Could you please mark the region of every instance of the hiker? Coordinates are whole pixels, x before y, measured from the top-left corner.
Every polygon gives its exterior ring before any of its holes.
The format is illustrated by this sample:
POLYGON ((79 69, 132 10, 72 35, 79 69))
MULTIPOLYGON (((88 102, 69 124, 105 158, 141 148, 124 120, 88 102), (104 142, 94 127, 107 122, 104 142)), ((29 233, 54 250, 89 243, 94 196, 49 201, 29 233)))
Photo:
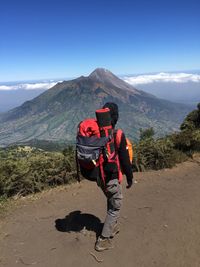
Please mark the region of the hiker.
MULTIPOLYGON (((118 179, 118 172, 110 172, 110 174, 106 177, 106 181, 105 186, 102 182, 102 180, 98 180, 100 186, 104 193, 107 198, 107 215, 104 224, 102 232, 97 241, 94 248, 98 251, 102 251, 107 249, 114 248, 111 240, 119 231, 119 226, 117 222, 119 215, 122 202, 122 187, 118 179)), ((127 182, 127 188, 131 188, 133 181, 133 174, 128 152, 125 135, 122 131, 118 152, 119 160, 121 168, 126 176, 127 182)), ((109 108, 111 116, 111 123, 114 130, 116 124, 118 120, 118 108, 117 104, 111 102, 107 102, 102 108, 109 108)))
POLYGON ((89 180, 97 182, 97 184, 103 191, 107 199, 107 214, 102 231, 95 244, 95 249, 98 251, 102 251, 113 247, 111 239, 119 232, 119 226, 117 223, 119 216, 122 200, 122 188, 121 184, 122 178, 122 172, 126 175, 127 181, 127 188, 131 188, 133 179, 132 167, 125 135, 121 129, 115 130, 115 126, 118 119, 118 107, 116 103, 109 102, 104 105, 102 109, 96 110, 96 118, 82 120, 78 126, 76 149, 77 173, 77 178, 80 182, 79 170, 81 172, 82 176, 89 180))

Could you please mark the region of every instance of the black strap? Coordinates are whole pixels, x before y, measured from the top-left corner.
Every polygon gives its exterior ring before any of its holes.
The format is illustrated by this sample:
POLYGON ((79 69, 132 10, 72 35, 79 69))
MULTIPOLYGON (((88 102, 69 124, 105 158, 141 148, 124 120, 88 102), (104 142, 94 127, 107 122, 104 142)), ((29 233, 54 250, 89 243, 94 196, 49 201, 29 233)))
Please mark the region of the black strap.
POLYGON ((76 149, 76 164, 77 174, 76 178, 79 183, 80 183, 81 179, 80 181, 80 168, 78 160, 77 151, 76 149))

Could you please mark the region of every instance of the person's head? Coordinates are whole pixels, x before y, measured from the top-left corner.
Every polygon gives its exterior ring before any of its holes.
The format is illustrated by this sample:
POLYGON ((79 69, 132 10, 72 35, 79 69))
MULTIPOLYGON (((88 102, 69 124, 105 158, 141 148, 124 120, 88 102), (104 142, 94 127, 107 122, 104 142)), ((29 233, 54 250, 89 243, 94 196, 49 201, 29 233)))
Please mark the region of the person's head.
POLYGON ((114 128, 118 120, 119 115, 118 112, 118 108, 117 104, 116 104, 112 102, 108 102, 102 107, 104 108, 108 108, 110 109, 111 119, 111 123, 113 127, 114 128))

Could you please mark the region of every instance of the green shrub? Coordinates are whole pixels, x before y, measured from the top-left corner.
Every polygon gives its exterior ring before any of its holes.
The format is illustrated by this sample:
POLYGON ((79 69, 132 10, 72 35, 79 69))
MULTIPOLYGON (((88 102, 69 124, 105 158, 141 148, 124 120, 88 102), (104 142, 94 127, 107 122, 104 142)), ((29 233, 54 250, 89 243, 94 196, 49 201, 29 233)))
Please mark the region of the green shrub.
POLYGON ((134 170, 139 171, 151 170, 152 169, 156 170, 164 168, 169 168, 173 167, 176 163, 181 162, 186 159, 186 155, 184 154, 180 151, 174 149, 174 145, 170 138, 164 138, 156 140, 152 138, 146 138, 145 140, 141 140, 138 144, 136 148, 134 162, 133 164, 134 170))
POLYGON ((187 115, 180 127, 181 131, 187 130, 185 131, 191 131, 200 129, 200 103, 199 103, 196 110, 194 110, 187 115))
POLYGON ((197 109, 189 113, 184 120, 180 127, 181 132, 172 135, 172 139, 175 145, 175 148, 185 152, 188 153, 192 153, 196 151, 200 151, 200 102, 197 106, 197 109))
POLYGON ((196 151, 200 151, 200 130, 185 130, 178 133, 172 135, 172 139, 174 143, 176 149, 180 150, 186 153, 192 153, 196 151))
POLYGON ((159 169, 172 167, 177 163, 184 161, 195 152, 200 152, 200 104, 198 104, 197 109, 189 113, 184 120, 180 127, 180 132, 172 134, 168 136, 161 139, 153 140, 154 132, 153 128, 146 129, 144 130, 140 130, 140 142, 136 145, 134 154, 135 156, 133 166, 135 171, 142 171, 152 169, 158 170, 159 169))
POLYGON ((140 140, 144 140, 149 138, 153 138, 153 137, 155 133, 154 129, 152 127, 150 128, 144 129, 140 129, 140 140))
POLYGON ((25 195, 32 193, 41 191, 46 188, 57 185, 68 183, 74 178, 76 173, 75 168, 74 153, 73 149, 69 150, 64 154, 56 152, 45 152, 45 151, 28 147, 16 147, 0 151, 0 196, 8 197, 12 196, 16 194, 25 195))

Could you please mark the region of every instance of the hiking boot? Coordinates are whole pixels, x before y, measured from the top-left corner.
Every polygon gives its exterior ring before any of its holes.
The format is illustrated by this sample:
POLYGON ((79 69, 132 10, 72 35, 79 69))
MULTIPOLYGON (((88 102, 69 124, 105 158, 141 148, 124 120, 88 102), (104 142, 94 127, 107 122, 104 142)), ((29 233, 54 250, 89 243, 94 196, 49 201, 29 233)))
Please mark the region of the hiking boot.
POLYGON ((105 250, 112 249, 114 247, 110 239, 111 238, 105 238, 99 237, 95 245, 95 250, 100 252, 105 250))
POLYGON ((112 238, 117 234, 120 232, 120 228, 118 224, 116 223, 113 228, 113 231, 110 237, 111 238, 112 238))

